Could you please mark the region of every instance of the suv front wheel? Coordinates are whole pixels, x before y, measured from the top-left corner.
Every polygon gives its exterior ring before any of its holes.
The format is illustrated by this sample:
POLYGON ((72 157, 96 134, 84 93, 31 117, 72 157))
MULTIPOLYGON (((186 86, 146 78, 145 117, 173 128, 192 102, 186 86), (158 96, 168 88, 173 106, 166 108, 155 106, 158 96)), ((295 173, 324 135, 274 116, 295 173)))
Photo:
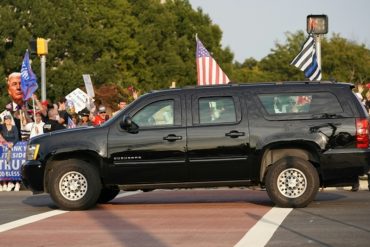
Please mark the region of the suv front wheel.
POLYGON ((266 189, 269 196, 276 205, 280 207, 289 207, 298 208, 307 206, 315 197, 319 188, 319 179, 317 171, 309 161, 296 157, 286 157, 279 160, 269 167, 266 177, 265 182, 266 189))
POLYGON ((49 191, 52 198, 61 209, 70 210, 81 210, 88 209, 96 205, 101 191, 102 187, 97 169, 85 161, 73 159, 60 161, 54 165, 50 175, 49 186, 49 191))

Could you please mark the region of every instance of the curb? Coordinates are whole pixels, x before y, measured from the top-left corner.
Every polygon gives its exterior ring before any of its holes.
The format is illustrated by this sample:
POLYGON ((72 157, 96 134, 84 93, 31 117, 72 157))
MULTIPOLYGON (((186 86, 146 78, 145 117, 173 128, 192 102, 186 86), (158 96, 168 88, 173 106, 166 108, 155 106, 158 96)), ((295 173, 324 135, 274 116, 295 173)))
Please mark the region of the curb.
MULTIPOLYGON (((352 186, 347 186, 343 187, 332 187, 320 188, 320 191, 340 190, 344 190, 351 191, 352 186)), ((360 179, 359 182, 360 186, 359 187, 359 191, 369 191, 367 178, 366 180, 364 180, 360 179)))

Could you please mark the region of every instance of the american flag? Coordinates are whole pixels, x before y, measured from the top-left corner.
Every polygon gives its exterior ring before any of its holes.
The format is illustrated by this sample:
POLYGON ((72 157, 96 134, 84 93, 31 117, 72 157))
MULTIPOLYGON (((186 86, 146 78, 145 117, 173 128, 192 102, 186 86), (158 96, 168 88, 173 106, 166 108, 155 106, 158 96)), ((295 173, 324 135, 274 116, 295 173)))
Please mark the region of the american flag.
POLYGON ((197 76, 197 85, 211 85, 226 84, 230 81, 228 77, 222 70, 216 62, 211 56, 200 40, 196 37, 197 48, 196 49, 197 76))
POLYGON ((318 65, 314 39, 311 34, 305 42, 301 50, 298 55, 294 58, 291 64, 298 68, 302 71, 304 71, 305 76, 311 80, 311 81, 316 80, 321 80, 322 76, 321 73, 321 69, 318 65))
POLYGON ((71 128, 76 128, 77 126, 76 125, 70 117, 68 117, 68 123, 67 127, 68 129, 71 128))

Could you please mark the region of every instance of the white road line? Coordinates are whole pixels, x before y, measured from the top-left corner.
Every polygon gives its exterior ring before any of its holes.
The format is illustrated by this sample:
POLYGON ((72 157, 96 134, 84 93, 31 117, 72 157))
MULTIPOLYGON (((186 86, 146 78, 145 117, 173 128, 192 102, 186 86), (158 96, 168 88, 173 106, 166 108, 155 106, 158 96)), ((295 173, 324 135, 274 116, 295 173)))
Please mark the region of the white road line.
POLYGON ((258 247, 262 247, 266 245, 276 230, 292 210, 292 208, 280 208, 274 207, 259 220, 244 236, 234 247, 251 247, 249 246, 258 247))
MULTIPOLYGON (((0 225, 0 233, 16 228, 22 226, 36 222, 47 218, 59 215, 65 213, 69 212, 70 211, 58 210, 54 210, 52 211, 51 211, 27 217, 14 221, 0 225)), ((141 191, 133 191, 131 192, 125 192, 120 194, 115 198, 119 198, 133 195, 138 194, 143 192, 141 191)))
POLYGON ((25 225, 51 217, 65 213, 70 211, 57 210, 53 210, 48 212, 42 213, 24 218, 14 221, 0 225, 0 233, 25 225))

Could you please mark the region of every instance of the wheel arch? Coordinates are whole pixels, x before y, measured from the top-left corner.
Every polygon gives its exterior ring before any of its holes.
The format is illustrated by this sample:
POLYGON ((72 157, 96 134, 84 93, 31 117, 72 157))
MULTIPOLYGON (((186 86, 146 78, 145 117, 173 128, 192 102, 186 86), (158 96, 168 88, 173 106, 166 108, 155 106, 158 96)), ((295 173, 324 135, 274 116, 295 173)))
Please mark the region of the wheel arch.
POLYGON ((102 158, 96 153, 92 151, 87 150, 85 151, 81 151, 65 152, 57 153, 53 155, 49 156, 49 157, 46 163, 44 175, 44 191, 49 194, 49 180, 50 174, 53 170, 54 167, 58 165, 62 165, 64 160, 65 161, 71 159, 83 160, 84 161, 90 164, 94 167, 96 168, 100 175, 101 177, 102 158))
POLYGON ((320 159, 318 151, 318 147, 315 144, 302 142, 291 142, 287 143, 277 143, 269 145, 264 150, 261 161, 260 170, 260 181, 264 181, 268 168, 277 161, 285 157, 291 156, 300 158, 310 162, 314 167, 318 170, 320 166, 320 159))

